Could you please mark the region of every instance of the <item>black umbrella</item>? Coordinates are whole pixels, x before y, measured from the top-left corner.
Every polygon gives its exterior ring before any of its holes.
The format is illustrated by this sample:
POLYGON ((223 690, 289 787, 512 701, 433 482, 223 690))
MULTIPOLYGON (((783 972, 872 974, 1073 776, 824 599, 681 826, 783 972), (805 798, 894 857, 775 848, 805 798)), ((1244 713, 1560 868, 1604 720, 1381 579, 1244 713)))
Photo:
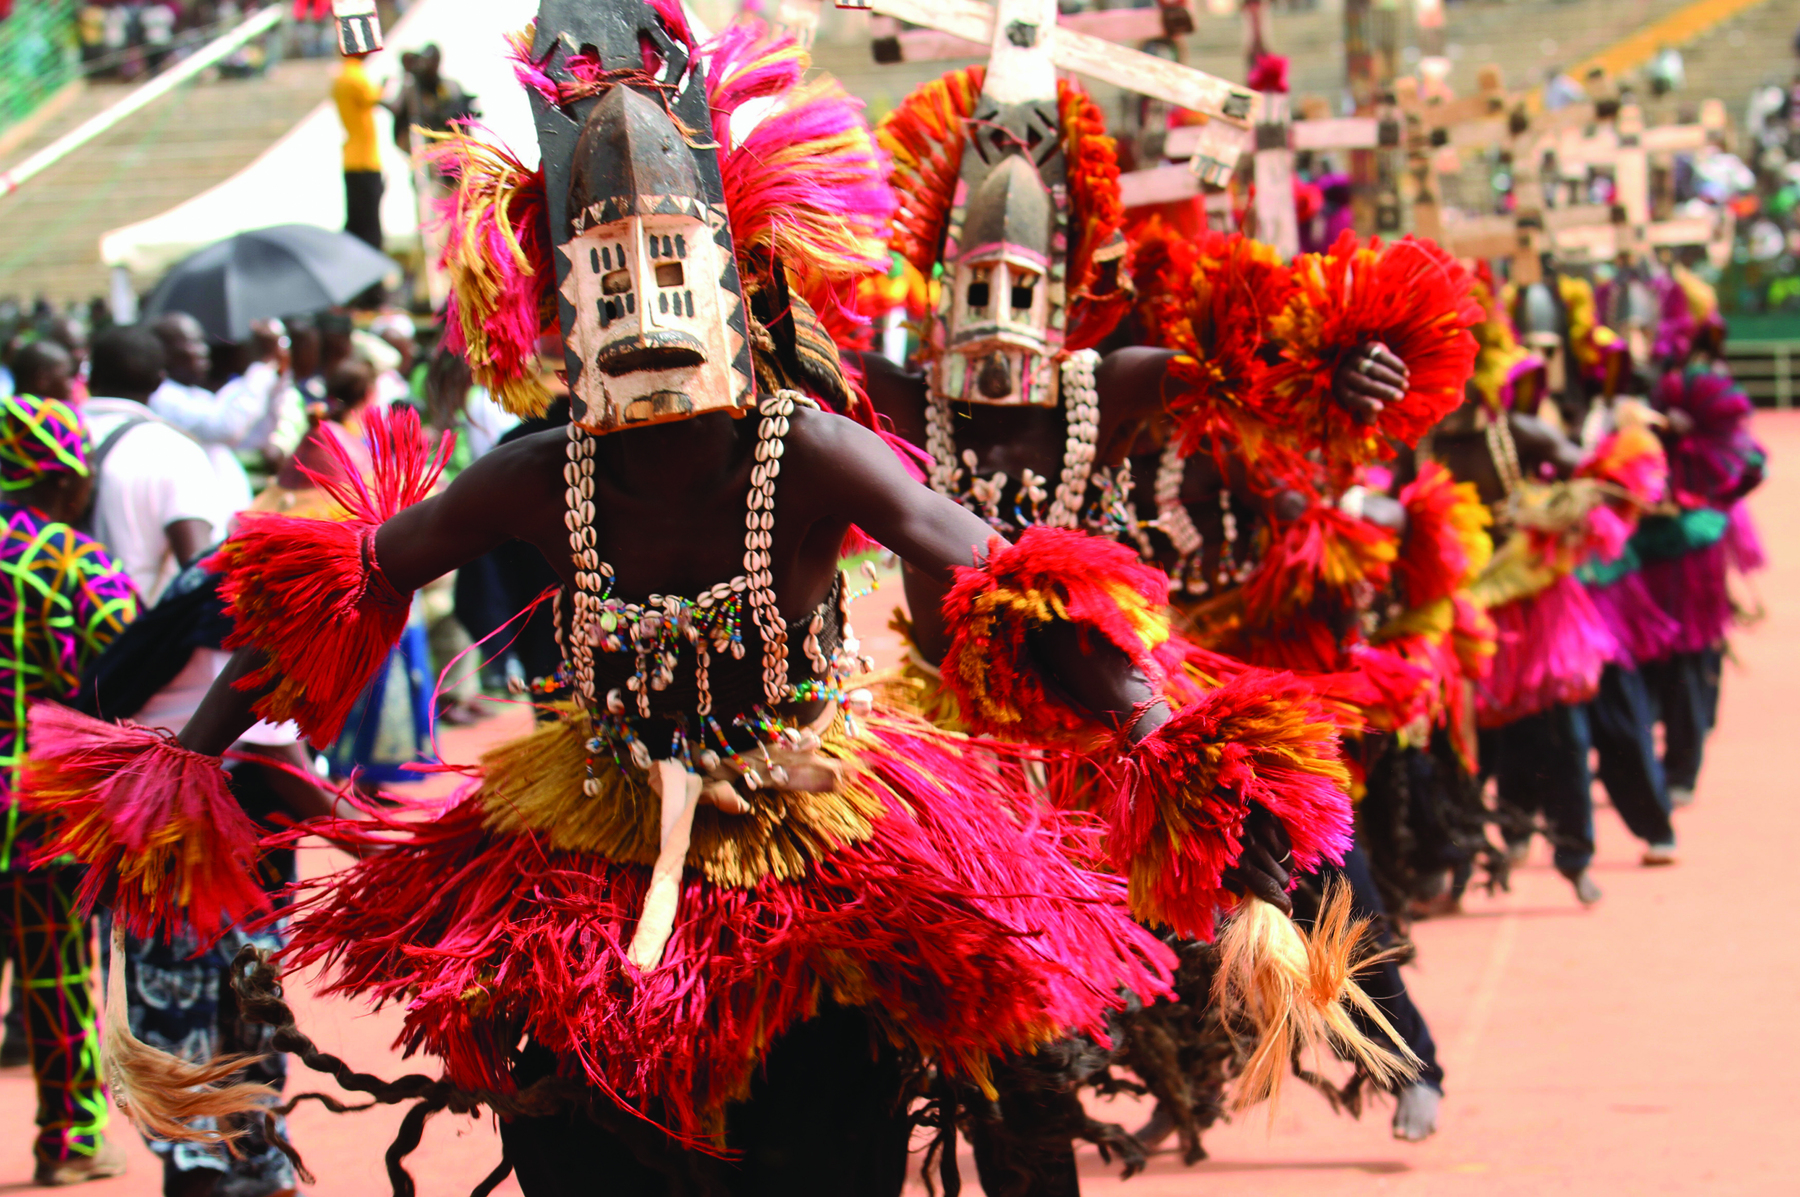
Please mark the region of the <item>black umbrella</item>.
POLYGON ((247 339, 254 321, 306 313, 345 303, 398 269, 393 261, 350 234, 307 225, 289 224, 244 232, 197 251, 172 268, 148 298, 144 311, 148 319, 170 312, 188 312, 214 337, 238 343, 247 339))

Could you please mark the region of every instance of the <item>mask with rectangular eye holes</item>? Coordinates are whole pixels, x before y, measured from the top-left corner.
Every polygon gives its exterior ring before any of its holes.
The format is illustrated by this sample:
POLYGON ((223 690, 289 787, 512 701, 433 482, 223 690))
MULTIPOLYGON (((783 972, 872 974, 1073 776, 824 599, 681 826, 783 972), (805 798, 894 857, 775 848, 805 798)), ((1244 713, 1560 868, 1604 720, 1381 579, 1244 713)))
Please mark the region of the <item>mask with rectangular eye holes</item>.
POLYGON ((748 412, 755 402, 742 290, 726 215, 716 148, 711 143, 703 70, 650 6, 625 0, 599 5, 545 0, 538 19, 543 68, 550 77, 617 78, 595 97, 560 106, 534 94, 545 164, 568 377, 575 421, 595 433, 682 419, 712 411, 748 412), (545 40, 547 19, 562 32, 545 40))
POLYGON ((934 324, 935 388, 947 398, 968 403, 1055 406, 1059 401, 1056 364, 1064 344, 1069 201, 1055 74, 1047 55, 1048 26, 1027 25, 997 37, 979 99, 972 114, 944 248, 945 276, 934 324))

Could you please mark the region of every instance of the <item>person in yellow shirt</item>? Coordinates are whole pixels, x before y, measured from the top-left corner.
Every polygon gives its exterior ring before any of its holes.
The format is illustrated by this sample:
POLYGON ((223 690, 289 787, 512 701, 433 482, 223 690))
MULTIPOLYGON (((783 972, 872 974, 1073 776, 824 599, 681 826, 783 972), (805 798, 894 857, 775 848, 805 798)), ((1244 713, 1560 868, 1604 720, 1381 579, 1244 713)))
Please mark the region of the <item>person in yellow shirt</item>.
POLYGON ((373 112, 381 102, 383 87, 366 74, 363 55, 346 56, 332 87, 332 95, 345 130, 343 164, 346 198, 346 231, 381 251, 383 241, 380 214, 383 185, 373 112))

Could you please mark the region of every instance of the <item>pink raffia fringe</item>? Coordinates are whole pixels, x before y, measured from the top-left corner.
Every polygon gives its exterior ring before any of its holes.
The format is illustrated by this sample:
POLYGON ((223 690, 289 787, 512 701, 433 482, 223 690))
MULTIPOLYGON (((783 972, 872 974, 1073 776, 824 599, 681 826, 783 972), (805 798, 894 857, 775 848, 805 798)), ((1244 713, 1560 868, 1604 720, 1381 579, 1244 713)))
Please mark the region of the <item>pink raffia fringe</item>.
POLYGON ((1741 500, 1733 504, 1729 512, 1730 520, 1725 539, 1729 563, 1732 569, 1741 575, 1748 575, 1763 570, 1767 565, 1767 557, 1748 502, 1741 500))
POLYGON ((1619 647, 1610 629, 1602 619, 1585 587, 1574 577, 1567 574, 1536 595, 1506 603, 1490 611, 1498 632, 1498 649, 1490 676, 1477 686, 1478 721, 1482 727, 1499 727, 1559 704, 1586 702, 1595 695, 1604 666, 1619 655, 1619 647))
POLYGON ((1607 585, 1588 587, 1589 594, 1600 617, 1614 637, 1617 648, 1616 663, 1632 669, 1672 653, 1679 638, 1680 628, 1654 600, 1640 572, 1633 571, 1607 585))
POLYGON ((1713 647, 1724 639, 1733 619, 1733 609, 1727 585, 1728 543, 1722 540, 1711 545, 1673 558, 1646 562, 1642 574, 1652 599, 1680 626, 1673 650, 1682 653, 1694 653, 1713 647))
POLYGON ((674 933, 658 968, 643 974, 626 960, 650 869, 551 847, 540 832, 494 832, 472 794, 427 823, 386 815, 322 829, 341 841, 383 847, 341 873, 305 885, 295 914, 288 967, 330 966, 329 991, 404 1004, 402 1046, 441 1057, 457 1083, 508 1091, 511 1053, 524 1035, 559 1055, 568 1074, 608 1092, 690 1143, 714 1134, 726 1103, 741 1098, 769 1043, 827 1000, 867 1009, 896 1041, 916 1045, 942 1067, 980 1078, 989 1053, 1029 1049, 1070 1030, 1105 1036, 1105 1017, 1132 993, 1148 1001, 1168 990, 1173 958, 1163 944, 1129 919, 1123 881, 1070 863, 1098 858, 1097 830, 1089 818, 1050 811, 1017 782, 1017 765, 919 721, 876 714, 865 723, 860 763, 886 806, 869 840, 840 847, 799 879, 766 879, 749 889, 721 887, 688 869, 674 933))

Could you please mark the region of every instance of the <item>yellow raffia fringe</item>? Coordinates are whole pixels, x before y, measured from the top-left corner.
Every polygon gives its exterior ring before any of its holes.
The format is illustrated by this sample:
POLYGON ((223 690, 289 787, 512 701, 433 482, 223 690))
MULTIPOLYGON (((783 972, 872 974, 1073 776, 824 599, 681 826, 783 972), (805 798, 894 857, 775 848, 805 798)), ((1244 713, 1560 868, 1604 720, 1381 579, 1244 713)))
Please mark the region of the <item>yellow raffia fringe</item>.
MULTIPOLYGON (((554 705, 556 718, 525 736, 497 747, 482 758, 483 781, 478 794, 491 829, 507 833, 538 832, 553 849, 591 854, 623 862, 650 865, 656 861, 660 842, 660 801, 645 777, 604 757, 594 762, 601 793, 590 798, 583 789, 587 766, 585 744, 592 734, 587 714, 571 702, 554 705)), ((687 861, 716 885, 750 888, 768 876, 784 881, 805 876, 813 862, 849 844, 868 840, 874 823, 898 796, 886 793, 857 760, 875 747, 872 741, 850 739, 841 716, 822 736, 821 756, 844 766, 838 791, 820 793, 766 789, 758 792, 748 814, 733 815, 704 804, 696 813, 687 861)))
POLYGON ((467 347, 466 357, 475 381, 486 388, 509 413, 528 418, 542 415, 552 398, 536 371, 528 369, 521 377, 503 373, 493 359, 485 321, 502 299, 504 280, 487 255, 483 226, 489 222, 500 230, 517 270, 533 276, 539 268, 519 244, 508 216, 513 200, 531 178, 509 154, 462 132, 425 133, 435 143, 434 154, 447 157, 454 155, 459 165, 459 199, 451 219, 462 226, 457 252, 446 252, 442 263, 457 299, 457 315, 467 347))
POLYGON ((125 997, 125 939, 122 925, 114 923, 111 941, 111 957, 106 988, 100 1065, 114 1101, 139 1129, 152 1138, 174 1142, 230 1145, 247 1132, 248 1126, 229 1124, 237 1116, 261 1112, 277 1093, 267 1085, 229 1080, 257 1057, 245 1054, 223 1055, 198 1065, 140 1041, 129 1029, 125 997), (220 1129, 197 1129, 193 1122, 211 1118, 220 1129))
POLYGON ((1354 972, 1379 958, 1364 948, 1367 921, 1352 918, 1349 885, 1335 880, 1327 883, 1323 906, 1311 935, 1306 937, 1286 914, 1257 898, 1246 897, 1219 937, 1213 997, 1229 1022, 1245 1022, 1256 1034, 1256 1045, 1241 1073, 1231 1102, 1235 1111, 1276 1099, 1295 1058, 1333 1048, 1385 1087, 1416 1075, 1421 1063, 1353 978, 1354 972), (1387 1038, 1386 1045, 1363 1032, 1353 1020, 1352 1011, 1362 1012, 1387 1038))

